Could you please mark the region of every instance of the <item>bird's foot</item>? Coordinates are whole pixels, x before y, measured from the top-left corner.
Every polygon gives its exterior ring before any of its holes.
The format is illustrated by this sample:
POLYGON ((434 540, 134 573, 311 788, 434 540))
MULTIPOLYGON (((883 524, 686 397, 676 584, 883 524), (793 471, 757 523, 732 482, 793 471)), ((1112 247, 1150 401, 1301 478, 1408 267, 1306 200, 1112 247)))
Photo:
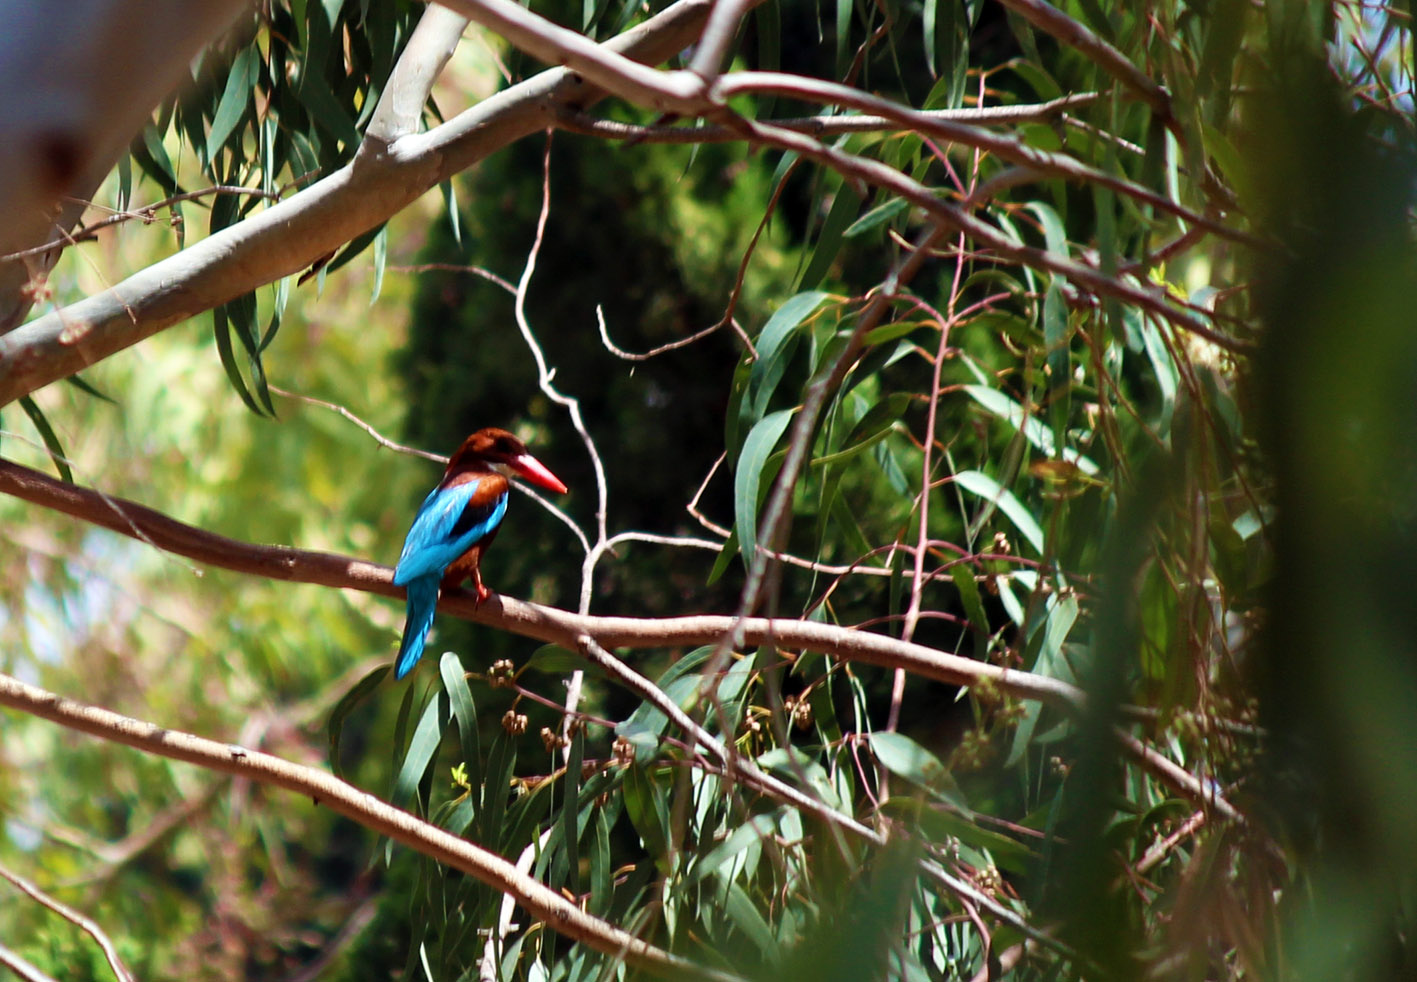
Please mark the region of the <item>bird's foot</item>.
POLYGON ((475 601, 475 605, 479 606, 491 596, 492 592, 480 582, 474 583, 475 601))

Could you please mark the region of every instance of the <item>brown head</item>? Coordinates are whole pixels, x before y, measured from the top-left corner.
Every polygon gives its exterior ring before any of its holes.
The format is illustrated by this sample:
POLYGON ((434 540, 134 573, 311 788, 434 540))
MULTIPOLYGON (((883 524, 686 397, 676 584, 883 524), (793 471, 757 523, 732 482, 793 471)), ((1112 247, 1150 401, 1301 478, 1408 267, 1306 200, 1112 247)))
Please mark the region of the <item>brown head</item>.
POLYGON ((541 488, 558 493, 567 493, 567 486, 531 455, 523 442, 511 433, 500 428, 490 427, 479 430, 468 437, 450 459, 446 474, 451 475, 462 471, 495 469, 520 477, 541 488))

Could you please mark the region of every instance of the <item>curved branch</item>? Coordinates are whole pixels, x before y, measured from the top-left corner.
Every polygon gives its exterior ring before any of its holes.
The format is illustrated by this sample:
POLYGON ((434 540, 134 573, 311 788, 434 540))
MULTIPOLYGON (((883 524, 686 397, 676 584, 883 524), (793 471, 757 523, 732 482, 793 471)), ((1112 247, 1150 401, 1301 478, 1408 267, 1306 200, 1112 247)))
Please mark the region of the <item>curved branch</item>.
POLYGON ((1116 48, 1082 24, 1043 0, 999 0, 1007 7, 1036 27, 1077 50, 1119 81, 1130 88, 1157 113, 1158 117, 1169 126, 1173 121, 1170 93, 1144 73, 1116 48))
POLYGON ((36 902, 77 926, 92 937, 101 949, 112 971, 119 982, 134 982, 134 977, 123 962, 110 938, 97 923, 83 914, 50 896, 34 884, 4 867, 0 867, 0 878, 5 879, 36 902))
POLYGON ((735 977, 704 968, 656 947, 584 911, 500 857, 390 804, 324 771, 267 754, 173 730, 59 696, 0 673, 0 704, 118 744, 299 793, 370 829, 475 878, 512 897, 533 916, 561 934, 628 963, 663 976, 725 981, 735 977))
MULTIPOLYGON (((1015 698, 1044 703, 1074 714, 1085 710, 1085 695, 1080 689, 1058 679, 981 662, 881 635, 819 622, 776 618, 697 615, 667 618, 641 618, 581 615, 496 594, 479 605, 473 592, 451 589, 443 593, 438 607, 449 614, 577 651, 581 636, 590 636, 603 648, 689 647, 717 643, 728 637, 735 646, 767 645, 813 652, 890 669, 898 668, 950 685, 987 688, 1015 698)), ((391 568, 356 558, 289 547, 247 543, 190 526, 140 504, 53 479, 34 470, 0 458, 0 491, 75 517, 205 564, 281 580, 363 591, 400 599, 405 591, 393 585, 391 568)), ((1211 787, 1120 729, 1116 734, 1125 752, 1153 775, 1191 801, 1239 823, 1241 815, 1211 787)))
MULTIPOLYGON (((640 125, 602 118, 568 109, 558 115, 558 126, 580 134, 647 143, 693 144, 738 141, 742 139, 741 130, 717 124, 690 126, 668 124, 640 125)), ((948 122, 979 125, 1010 125, 1027 122, 1043 122, 1065 118, 1067 109, 1090 105, 1099 99, 1098 93, 1073 93, 1044 103, 916 111, 924 118, 948 122)), ((889 131, 905 128, 901 121, 881 115, 861 114, 857 115, 820 115, 769 120, 773 125, 819 137, 853 133, 889 131)))
POLYGON ((418 130, 432 87, 453 53, 468 22, 467 18, 431 2, 425 9, 395 65, 368 125, 366 135, 389 144, 418 130))

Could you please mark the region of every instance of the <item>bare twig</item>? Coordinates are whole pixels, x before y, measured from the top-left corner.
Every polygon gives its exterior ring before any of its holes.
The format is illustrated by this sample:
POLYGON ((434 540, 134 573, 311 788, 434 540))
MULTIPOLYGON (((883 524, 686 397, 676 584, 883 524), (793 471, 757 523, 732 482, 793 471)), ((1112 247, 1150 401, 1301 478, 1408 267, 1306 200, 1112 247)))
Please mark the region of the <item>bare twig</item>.
POLYGON ((25 982, 57 982, 52 977, 41 971, 31 963, 4 945, 0 945, 0 964, 9 969, 25 982))
MULTIPOLYGON (((639 125, 602 118, 566 107, 557 114, 557 126, 580 134, 645 143, 706 143, 742 140, 741 129, 716 124, 680 125, 669 124, 639 125)), ((1042 103, 1018 105, 919 111, 923 117, 935 120, 978 125, 1008 125, 1064 118, 1065 110, 1090 105, 1099 99, 1098 93, 1075 93, 1042 103)), ((899 120, 872 114, 844 115, 837 114, 767 120, 773 125, 818 137, 905 129, 899 120)))
POLYGON ((633 60, 576 32, 559 26, 509 0, 445 0, 445 4, 498 34, 547 65, 563 65, 592 82, 642 105, 662 111, 698 115, 705 107, 705 84, 703 79, 689 71, 661 72, 633 60))
POLYGON ((435 262, 413 265, 390 265, 386 268, 390 271, 408 273, 417 273, 437 271, 465 273, 483 278, 504 290, 510 295, 515 296, 516 288, 514 284, 485 268, 477 266, 435 262))
POLYGON ((41 245, 0 256, 0 262, 14 261, 43 254, 51 250, 79 243, 95 237, 100 230, 124 222, 136 220, 147 224, 153 222, 159 212, 181 202, 196 200, 211 195, 246 195, 279 201, 280 194, 259 189, 225 185, 216 185, 205 188, 177 194, 151 204, 128 210, 115 212, 104 218, 41 245))
POLYGON ((0 866, 0 876, 35 901, 89 934, 99 946, 112 971, 119 982, 134 982, 134 977, 124 964, 112 941, 99 925, 85 915, 50 896, 34 884, 5 867, 0 866))
POLYGON ((618 358, 628 361, 645 361, 667 352, 691 345, 721 329, 728 322, 724 320, 687 337, 672 341, 640 354, 626 351, 616 346, 610 338, 601 305, 597 305, 596 314, 599 331, 603 344, 609 352, 618 358))
POLYGON ((280 396, 324 408, 337 413, 362 429, 375 440, 379 446, 401 453, 417 456, 432 461, 447 464, 447 457, 411 446, 400 444, 385 437, 371 424, 362 419, 344 406, 306 395, 289 391, 274 385, 269 385, 269 390, 280 396))

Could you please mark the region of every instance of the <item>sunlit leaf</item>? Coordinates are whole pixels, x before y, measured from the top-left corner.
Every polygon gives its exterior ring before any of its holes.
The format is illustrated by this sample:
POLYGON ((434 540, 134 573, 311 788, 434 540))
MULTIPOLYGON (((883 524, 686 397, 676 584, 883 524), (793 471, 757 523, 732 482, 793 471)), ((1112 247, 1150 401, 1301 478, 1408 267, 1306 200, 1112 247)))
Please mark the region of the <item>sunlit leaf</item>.
POLYGON ((1009 490, 1000 486, 993 478, 981 472, 971 470, 957 473, 954 478, 955 482, 965 489, 998 506, 1039 554, 1043 552, 1043 532, 1036 519, 1023 503, 1009 490))

